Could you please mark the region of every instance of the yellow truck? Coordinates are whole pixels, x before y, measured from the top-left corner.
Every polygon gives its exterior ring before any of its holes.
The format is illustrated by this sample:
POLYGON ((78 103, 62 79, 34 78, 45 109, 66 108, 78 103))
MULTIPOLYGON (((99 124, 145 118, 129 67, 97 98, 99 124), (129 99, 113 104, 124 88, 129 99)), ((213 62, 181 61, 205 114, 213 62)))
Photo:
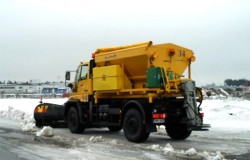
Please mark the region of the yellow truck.
POLYGON ((203 123, 203 114, 200 107, 202 100, 202 95, 200 89, 195 86, 195 82, 191 78, 191 63, 195 61, 195 57, 192 50, 170 43, 154 45, 151 41, 148 42, 116 47, 104 48, 97 49, 92 55, 92 60, 80 63, 76 71, 75 79, 74 83, 69 83, 71 75, 70 71, 66 72, 65 79, 68 87, 72 88, 72 94, 64 105, 58 105, 46 103, 39 104, 36 108, 34 113, 34 117, 38 126, 42 126, 49 122, 62 121, 66 121, 71 133, 82 133, 85 128, 96 127, 108 127, 111 132, 116 132, 122 129, 127 139, 130 141, 139 143, 145 141, 149 136, 151 132, 157 132, 157 125, 164 125, 169 136, 175 140, 182 140, 188 138, 193 130, 207 130, 210 126, 203 123), (187 77, 182 76, 187 69, 187 77))

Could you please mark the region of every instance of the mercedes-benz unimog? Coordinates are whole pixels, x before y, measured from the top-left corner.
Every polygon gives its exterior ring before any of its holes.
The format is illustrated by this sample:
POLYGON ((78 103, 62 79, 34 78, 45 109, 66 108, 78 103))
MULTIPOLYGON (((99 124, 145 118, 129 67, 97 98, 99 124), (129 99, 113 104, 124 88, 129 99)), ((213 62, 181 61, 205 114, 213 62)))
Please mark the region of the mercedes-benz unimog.
POLYGON ((195 61, 195 57, 192 50, 170 43, 155 45, 150 42, 136 44, 124 46, 97 49, 92 55, 92 60, 80 63, 76 71, 75 81, 69 84, 70 76, 70 71, 66 73, 67 86, 72 89, 72 94, 64 105, 59 105, 44 103, 37 106, 35 110, 34 115, 37 125, 43 125, 49 122, 64 120, 72 133, 82 133, 86 128, 97 127, 108 127, 111 132, 116 132, 122 129, 127 139, 133 142, 143 142, 148 138, 151 132, 157 132, 157 125, 164 125, 169 136, 175 140, 180 140, 188 138, 193 130, 206 130, 210 126, 203 124, 203 114, 200 107, 202 96, 200 89, 196 87, 195 83, 191 78, 191 63, 195 61), (187 69, 187 78, 182 76, 187 69))

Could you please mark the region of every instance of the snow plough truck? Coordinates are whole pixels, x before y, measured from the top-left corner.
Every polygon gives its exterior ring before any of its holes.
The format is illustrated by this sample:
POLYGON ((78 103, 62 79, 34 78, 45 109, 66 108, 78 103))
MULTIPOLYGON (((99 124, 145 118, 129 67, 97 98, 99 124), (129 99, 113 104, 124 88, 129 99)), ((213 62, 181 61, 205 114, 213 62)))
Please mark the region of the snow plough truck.
POLYGON ((72 133, 82 133, 86 128, 101 127, 106 127, 112 132, 117 132, 123 129, 124 134, 128 141, 140 143, 147 140, 151 132, 157 132, 157 126, 164 125, 167 133, 170 138, 174 140, 182 140, 188 138, 193 130, 197 130, 201 131, 206 130, 211 126, 202 123, 204 114, 201 112, 202 94, 200 89, 196 87, 195 83, 191 78, 191 63, 195 61, 195 57, 192 50, 171 43, 159 44, 155 45, 150 41, 148 42, 116 47, 104 48, 97 49, 92 55, 92 59, 86 62, 81 62, 76 70, 74 83, 70 83, 71 71, 67 71, 65 75, 65 84, 72 90, 72 94, 64 105, 59 105, 48 103, 41 103, 35 108, 34 115, 37 126, 42 126, 61 121, 65 122, 72 133), (183 76, 185 71, 186 77, 183 76))

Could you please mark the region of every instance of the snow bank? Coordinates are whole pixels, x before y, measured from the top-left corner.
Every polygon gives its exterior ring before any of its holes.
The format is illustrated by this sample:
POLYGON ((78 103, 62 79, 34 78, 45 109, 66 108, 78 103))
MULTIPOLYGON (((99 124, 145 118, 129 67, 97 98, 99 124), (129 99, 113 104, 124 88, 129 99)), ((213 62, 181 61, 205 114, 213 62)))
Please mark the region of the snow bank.
POLYGON ((233 129, 234 128, 241 129, 250 130, 250 102, 249 100, 230 98, 226 99, 210 99, 204 100, 201 107, 202 107, 202 112, 204 112, 204 123, 208 123, 212 125, 212 127, 229 128, 233 129))
MULTIPOLYGON (((209 99, 203 100, 201 107, 204 114, 204 123, 209 124, 211 124, 212 128, 210 129, 215 129, 217 128, 231 130, 231 131, 236 129, 239 130, 246 131, 244 130, 250 131, 250 101, 248 100, 241 99, 237 98, 228 98, 226 99, 209 99)), ((165 128, 165 126, 160 126, 158 127, 157 128, 157 134, 163 135, 167 134, 165 128)))
POLYGON ((33 132, 37 131, 37 128, 35 124, 34 119, 28 119, 30 120, 26 120, 22 121, 20 125, 21 125, 21 127, 22 131, 27 132, 33 132))
POLYGON ((7 111, 4 110, 0 111, 0 116, 8 119, 16 120, 20 122, 21 130, 25 132, 29 132, 29 131, 33 132, 37 130, 37 128, 35 126, 35 121, 33 117, 34 116, 30 114, 19 110, 15 110, 14 108, 9 106, 7 111))
MULTIPOLYGON (((35 121, 33 117, 33 112, 35 108, 39 103, 40 99, 0 99, 0 116, 5 118, 15 120, 20 122, 20 126, 22 131, 27 132, 34 132, 40 130, 36 127, 35 122, 35 121)), ((46 99, 42 101, 49 103, 62 104, 68 100, 66 99, 46 99)), ((50 131, 48 131, 48 128, 46 128, 37 133, 39 135, 48 136, 52 136, 50 131)))

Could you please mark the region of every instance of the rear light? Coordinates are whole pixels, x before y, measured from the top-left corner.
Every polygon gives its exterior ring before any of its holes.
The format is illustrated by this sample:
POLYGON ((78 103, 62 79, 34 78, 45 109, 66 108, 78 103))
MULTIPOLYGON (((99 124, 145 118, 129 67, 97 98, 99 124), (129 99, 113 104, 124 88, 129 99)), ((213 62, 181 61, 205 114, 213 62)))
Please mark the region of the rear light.
POLYGON ((45 113, 47 112, 47 109, 45 108, 44 107, 42 112, 45 113))
POLYGON ((45 106, 41 105, 41 106, 36 107, 34 111, 34 113, 47 113, 48 107, 49 106, 45 106))
POLYGON ((165 119, 167 117, 165 113, 154 113, 153 115, 153 119, 165 119))

